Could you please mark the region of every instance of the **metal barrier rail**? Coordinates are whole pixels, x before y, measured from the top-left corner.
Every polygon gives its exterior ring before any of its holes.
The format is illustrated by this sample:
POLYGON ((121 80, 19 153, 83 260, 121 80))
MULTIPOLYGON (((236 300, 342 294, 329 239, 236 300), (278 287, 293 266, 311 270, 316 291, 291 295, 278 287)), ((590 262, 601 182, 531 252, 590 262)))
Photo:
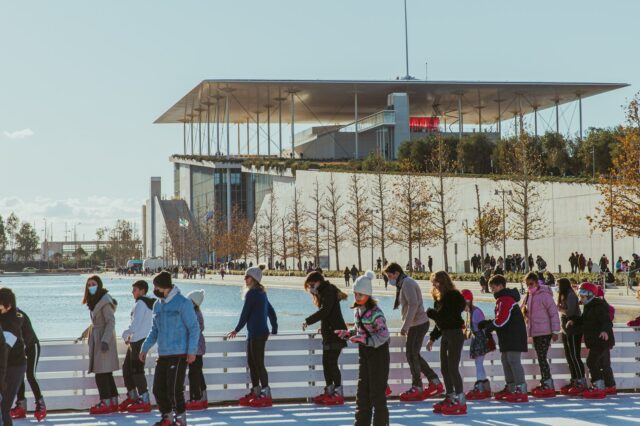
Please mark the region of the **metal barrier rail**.
MULTIPOLYGON (((285 333, 275 336, 271 336, 267 344, 265 361, 269 372, 269 379, 274 399, 278 400, 310 398, 321 392, 324 382, 322 367, 322 343, 319 335, 285 333)), ((88 347, 86 343, 75 343, 71 340, 43 340, 40 362, 38 366, 38 378, 49 409, 84 409, 96 403, 98 399, 94 376, 86 373, 88 362, 88 347)), ((234 401, 247 392, 249 380, 245 354, 246 342, 241 338, 232 341, 226 340, 223 335, 206 335, 208 353, 204 356, 204 370, 210 402, 234 401)), ((640 330, 618 325, 614 328, 616 345, 611 354, 614 373, 619 390, 636 390, 640 388, 640 330)), ((405 339, 394 330, 391 341, 391 361, 389 383, 395 395, 409 388, 411 384, 409 368, 405 358, 404 349, 405 339)), ((357 346, 350 344, 343 352, 339 360, 343 376, 345 395, 351 397, 355 395, 358 364, 357 346)), ((567 383, 570 375, 561 343, 554 343, 549 352, 551 367, 557 389, 567 383)), ((495 391, 503 387, 503 375, 499 351, 494 351, 485 357, 486 371, 495 391)), ((535 351, 530 347, 529 352, 522 355, 525 372, 530 387, 536 386, 540 380, 535 351)), ((476 379, 474 364, 468 354, 468 346, 464 347, 461 370, 465 383, 465 390, 470 388, 476 379)), ((439 347, 436 343, 432 352, 423 350, 422 354, 429 363, 439 371, 439 347)), ((153 368, 156 353, 153 349, 148 357, 147 364, 149 384, 151 389, 153 368)), ((114 373, 121 396, 125 393, 121 372, 114 373)), ((126 345, 120 340, 117 348, 122 361, 126 352, 126 345)), ((583 348, 583 359, 588 352, 583 348)))

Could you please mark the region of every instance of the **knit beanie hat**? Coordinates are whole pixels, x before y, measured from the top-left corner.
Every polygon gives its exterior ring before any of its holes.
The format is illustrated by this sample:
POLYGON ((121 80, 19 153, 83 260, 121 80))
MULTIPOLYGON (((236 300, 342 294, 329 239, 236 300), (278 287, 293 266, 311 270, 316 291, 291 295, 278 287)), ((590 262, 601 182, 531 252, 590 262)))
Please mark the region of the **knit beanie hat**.
POLYGON ((160 288, 166 289, 172 287, 172 282, 170 273, 166 271, 162 271, 154 277, 153 282, 154 285, 160 288))
POLYGON ((368 270, 365 274, 357 278, 354 285, 353 290, 355 294, 355 292, 367 295, 372 296, 373 291, 372 286, 372 281, 376 276, 375 272, 368 270))
POLYGON ((464 289, 461 292, 462 295, 465 301, 473 301, 473 293, 470 291, 472 290, 464 289))
POLYGON ((205 291, 202 289, 198 290, 194 290, 187 294, 187 298, 188 298, 199 307, 200 307, 204 299, 205 295, 205 291))
POLYGON ((245 273, 245 276, 249 276, 251 277, 259 283, 261 283, 262 279, 262 268, 259 266, 255 266, 247 269, 245 273))

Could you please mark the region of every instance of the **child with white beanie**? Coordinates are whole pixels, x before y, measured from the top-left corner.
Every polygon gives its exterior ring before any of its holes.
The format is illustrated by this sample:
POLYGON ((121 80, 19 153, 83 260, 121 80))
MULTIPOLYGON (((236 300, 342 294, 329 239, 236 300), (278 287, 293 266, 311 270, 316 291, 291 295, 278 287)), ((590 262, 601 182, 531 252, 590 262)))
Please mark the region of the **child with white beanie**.
POLYGON ((384 314, 373 297, 372 281, 375 277, 375 272, 368 271, 358 278, 353 287, 355 302, 352 307, 354 310, 355 326, 354 330, 337 330, 336 334, 345 339, 349 339, 353 343, 359 344, 359 369, 356 402, 355 426, 363 426, 372 424, 379 425, 386 425, 389 421, 389 415, 385 393, 388 381, 390 357, 389 350, 389 343, 390 337, 384 314))

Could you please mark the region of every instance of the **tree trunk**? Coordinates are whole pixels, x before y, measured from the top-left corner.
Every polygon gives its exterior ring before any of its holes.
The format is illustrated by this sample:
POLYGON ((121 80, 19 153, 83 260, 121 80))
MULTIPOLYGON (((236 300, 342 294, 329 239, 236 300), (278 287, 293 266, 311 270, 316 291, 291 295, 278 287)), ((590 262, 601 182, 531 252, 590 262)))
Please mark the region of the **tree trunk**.
POLYGON ((440 189, 439 193, 440 201, 440 212, 442 229, 442 233, 444 264, 444 269, 447 273, 449 271, 448 264, 448 255, 447 248, 448 244, 447 225, 445 214, 444 189, 444 180, 442 174, 439 179, 440 183, 440 189))

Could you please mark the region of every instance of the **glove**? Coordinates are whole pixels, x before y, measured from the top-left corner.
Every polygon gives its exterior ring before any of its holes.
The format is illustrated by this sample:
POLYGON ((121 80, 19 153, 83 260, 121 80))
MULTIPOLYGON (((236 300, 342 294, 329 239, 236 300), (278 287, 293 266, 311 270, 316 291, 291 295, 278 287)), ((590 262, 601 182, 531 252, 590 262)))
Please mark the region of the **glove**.
POLYGON ((359 336, 354 336, 349 339, 351 343, 354 343, 365 344, 366 341, 365 336, 361 335, 357 335, 359 336))
POLYGON ((336 334, 341 338, 347 340, 351 335, 350 331, 346 330, 335 330, 335 334, 336 334))
POLYGON ((482 330, 486 328, 492 321, 490 320, 483 320, 478 323, 478 329, 482 330))
POLYGON ((435 315, 436 310, 432 308, 428 308, 426 313, 429 318, 433 318, 434 313, 435 315))
POLYGON ((101 342, 101 351, 103 352, 107 352, 109 350, 109 346, 108 343, 104 342, 101 342))

